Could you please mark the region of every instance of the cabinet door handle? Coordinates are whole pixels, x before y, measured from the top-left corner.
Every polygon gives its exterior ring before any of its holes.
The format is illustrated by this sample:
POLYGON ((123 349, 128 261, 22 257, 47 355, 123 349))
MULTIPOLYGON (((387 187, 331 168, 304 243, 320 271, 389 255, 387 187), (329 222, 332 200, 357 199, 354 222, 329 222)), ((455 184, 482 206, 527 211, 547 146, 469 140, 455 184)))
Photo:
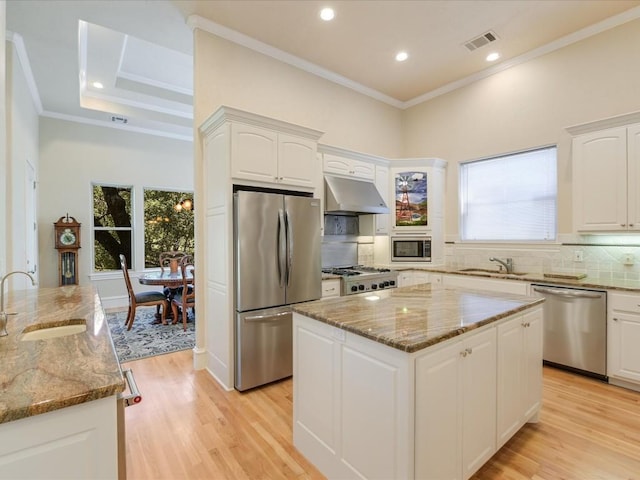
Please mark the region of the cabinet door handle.
POLYGON ((467 352, 466 350, 462 351, 461 350, 460 354, 462 357, 466 357, 468 353, 467 352))
POLYGON ((465 350, 469 355, 472 354, 472 348, 466 348, 466 350, 465 350))
POLYGON ((634 225, 635 224, 631 223, 630 222, 629 227, 633 227, 634 225))
POLYGON ((621 224, 622 227, 625 227, 627 225, 625 224, 621 224))
POLYGON ((618 320, 619 319, 614 317, 613 320, 614 321, 616 321, 617 323, 618 320))

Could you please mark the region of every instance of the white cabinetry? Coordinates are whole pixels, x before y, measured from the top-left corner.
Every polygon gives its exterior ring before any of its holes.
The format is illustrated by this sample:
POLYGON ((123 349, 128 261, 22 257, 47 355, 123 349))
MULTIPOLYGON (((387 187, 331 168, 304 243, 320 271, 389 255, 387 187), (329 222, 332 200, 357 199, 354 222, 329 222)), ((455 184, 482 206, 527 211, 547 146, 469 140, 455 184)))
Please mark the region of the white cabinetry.
POLYGON ((542 369, 543 323, 542 309, 538 309, 499 325, 497 329, 498 342, 497 419, 497 448, 499 448, 539 411, 542 393, 542 369))
POLYGON ((406 411, 409 388, 409 366, 405 360, 406 354, 294 313, 294 442, 297 448, 329 478, 410 478, 409 416, 406 411))
POLYGON ((259 182, 314 188, 318 182, 317 178, 320 172, 316 153, 317 143, 313 140, 284 133, 265 128, 233 122, 231 126, 231 148, 233 159, 231 166, 231 174, 233 178, 248 180, 259 182))
POLYGON ((607 299, 608 306, 607 357, 607 372, 610 383, 617 384, 617 379, 626 382, 632 382, 636 385, 630 387, 640 391, 640 295, 609 292, 607 299))
POLYGON ((476 333, 437 351, 418 358, 416 364, 415 478, 434 479, 467 479, 496 452, 496 332, 494 327, 480 333, 476 333))
POLYGON ((375 177, 375 165, 367 161, 324 152, 323 155, 323 164, 324 172, 374 181, 375 177))
POLYGON ((612 128, 577 136, 573 139, 574 205, 574 225, 576 231, 617 231, 640 230, 640 124, 630 126, 612 128))
MULTIPOLYGON (((225 388, 234 389, 234 327, 233 246, 233 185, 243 185, 301 191, 314 194, 315 198, 322 198, 322 165, 317 153, 316 143, 322 132, 228 107, 222 106, 199 127, 202 146, 202 158, 195 166, 195 193, 202 208, 196 209, 196 221, 201 227, 198 239, 201 250, 196 265, 204 280, 198 283, 197 308, 207 319, 206 332, 196 354, 195 362, 198 368, 206 368, 225 388)), ((319 225, 323 225, 321 212, 318 218, 319 225)))
POLYGON ((112 396, 9 422, 0 424, 0 478, 93 478, 116 479, 118 475, 118 463, 116 403, 116 397, 112 396))
POLYGON ((419 270, 404 270, 399 272, 398 277, 398 287, 401 287, 415 285, 426 283, 441 283, 441 275, 419 270))
POLYGON ((341 279, 327 279, 322 281, 322 298, 337 297, 341 295, 341 279))
MULTIPOLYGON (((391 213, 393 211, 394 207, 388 196, 389 186, 389 167, 382 165, 375 165, 375 185, 390 211, 391 213)), ((390 214, 377 214, 375 217, 375 235, 384 235, 389 233, 389 222, 390 214)))
POLYGON ((495 452, 523 423, 537 418, 541 400, 542 354, 542 308, 538 307, 413 353, 407 353, 295 313, 293 320, 294 344, 294 413, 293 426, 294 446, 328 478, 364 478, 469 479, 495 452), (497 404, 507 411, 498 415, 497 404))

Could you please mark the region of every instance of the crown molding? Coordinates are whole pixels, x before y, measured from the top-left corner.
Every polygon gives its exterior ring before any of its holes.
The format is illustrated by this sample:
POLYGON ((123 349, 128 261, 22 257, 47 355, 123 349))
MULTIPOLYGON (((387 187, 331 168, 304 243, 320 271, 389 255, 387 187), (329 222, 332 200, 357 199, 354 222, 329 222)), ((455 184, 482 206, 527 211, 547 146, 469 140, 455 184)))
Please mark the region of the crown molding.
POLYGON ((155 129, 134 126, 127 124, 128 125, 117 124, 105 121, 87 118, 74 115, 48 111, 44 110, 40 115, 44 117, 78 123, 88 125, 115 129, 128 132, 135 133, 144 134, 189 142, 193 142, 193 136, 163 131, 155 129))
POLYGON ((19 61, 25 77, 25 81, 36 110, 39 115, 43 113, 43 108, 38 89, 35 81, 26 49, 22 36, 16 32, 6 31, 6 39, 13 44, 19 61))

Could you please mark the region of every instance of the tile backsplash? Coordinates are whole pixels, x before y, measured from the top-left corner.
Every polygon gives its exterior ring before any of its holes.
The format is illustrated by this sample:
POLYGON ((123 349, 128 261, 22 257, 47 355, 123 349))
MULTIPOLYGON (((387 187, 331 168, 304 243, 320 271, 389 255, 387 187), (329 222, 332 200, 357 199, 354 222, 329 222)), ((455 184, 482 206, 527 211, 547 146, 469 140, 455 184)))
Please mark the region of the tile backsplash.
POLYGON ((502 259, 509 257, 513 259, 515 272, 538 273, 585 273, 589 276, 602 279, 615 279, 640 280, 640 245, 596 245, 578 244, 530 245, 524 246, 504 245, 480 246, 469 244, 446 243, 445 248, 445 267, 449 269, 474 268, 497 269, 499 264, 489 261, 490 256, 502 259))

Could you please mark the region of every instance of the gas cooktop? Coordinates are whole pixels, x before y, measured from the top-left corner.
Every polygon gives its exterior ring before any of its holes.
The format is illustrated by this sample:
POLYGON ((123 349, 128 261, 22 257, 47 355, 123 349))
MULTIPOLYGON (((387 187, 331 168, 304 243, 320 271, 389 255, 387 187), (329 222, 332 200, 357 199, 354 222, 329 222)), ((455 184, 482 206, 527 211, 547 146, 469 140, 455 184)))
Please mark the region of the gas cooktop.
POLYGON ((398 273, 386 268, 377 268, 358 265, 357 266, 324 268, 321 272, 341 276, 342 291, 342 295, 348 295, 365 292, 397 287, 397 279, 398 273))

